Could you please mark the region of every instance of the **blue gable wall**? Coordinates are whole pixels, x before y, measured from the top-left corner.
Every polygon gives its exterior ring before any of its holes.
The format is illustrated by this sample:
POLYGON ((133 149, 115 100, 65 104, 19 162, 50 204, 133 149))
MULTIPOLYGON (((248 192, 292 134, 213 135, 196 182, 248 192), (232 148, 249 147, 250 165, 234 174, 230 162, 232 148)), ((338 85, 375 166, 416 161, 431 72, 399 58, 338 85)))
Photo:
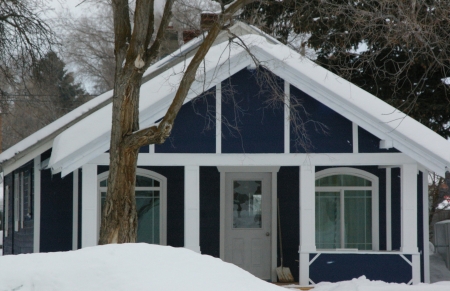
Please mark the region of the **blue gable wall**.
POLYGON ((360 127, 358 127, 358 144, 359 152, 362 153, 369 153, 390 152, 399 152, 398 150, 394 148, 388 149, 380 149, 379 144, 380 146, 380 139, 364 129, 360 127))
MULTIPOLYGON (((215 138, 215 87, 191 101, 183 105, 175 121, 170 137, 162 145, 155 145, 155 153, 216 153, 215 138)), ((148 152, 148 148, 141 148, 141 152, 148 152)))
POLYGON ((268 105, 267 101, 273 96, 273 91, 262 78, 269 78, 273 81, 275 86, 282 88, 282 80, 268 72, 262 69, 252 70, 243 69, 222 83, 222 153, 284 153, 284 110, 281 102, 275 102, 274 106, 268 105), (260 84, 262 81, 264 85, 260 84))
POLYGON ((299 134, 295 132, 293 122, 291 122, 291 139, 290 143, 291 153, 349 153, 353 152, 352 137, 352 122, 347 119, 305 93, 299 89, 291 85, 290 87, 291 99, 291 106, 295 106, 298 113, 298 118, 302 120, 305 125, 306 133, 310 140, 310 147, 306 149, 302 146, 298 140, 299 134), (321 129, 322 127, 326 132, 325 134, 321 129))

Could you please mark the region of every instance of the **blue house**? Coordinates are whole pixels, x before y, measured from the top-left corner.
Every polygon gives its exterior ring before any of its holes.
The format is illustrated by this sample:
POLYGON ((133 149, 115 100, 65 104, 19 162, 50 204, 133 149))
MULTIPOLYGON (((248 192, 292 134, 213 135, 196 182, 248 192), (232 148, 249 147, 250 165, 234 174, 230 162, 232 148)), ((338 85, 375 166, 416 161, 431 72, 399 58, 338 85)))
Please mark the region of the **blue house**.
MULTIPOLYGON (((165 144, 142 147, 138 159, 136 191, 139 221, 138 241, 187 248, 200 253, 215 256, 244 268, 264 280, 277 281, 276 268, 280 263, 277 216, 278 200, 283 245, 284 263, 302 285, 350 279, 364 275, 370 279, 413 284, 429 281, 427 176, 430 171, 443 175, 450 162, 450 144, 434 132, 370 94, 317 65, 252 27, 237 22, 230 30, 241 37, 229 41, 226 32, 221 34, 207 56, 175 123, 171 137, 165 144), (272 88, 279 93, 275 99, 272 88)), ((112 92, 106 92, 27 138, 0 155, 4 183, 5 203, 4 254, 12 254, 72 250, 97 245, 101 207, 107 187, 112 92)), ((141 89, 140 114, 141 128, 157 123, 164 114, 174 95, 183 70, 201 41, 196 39, 148 69, 141 89)))

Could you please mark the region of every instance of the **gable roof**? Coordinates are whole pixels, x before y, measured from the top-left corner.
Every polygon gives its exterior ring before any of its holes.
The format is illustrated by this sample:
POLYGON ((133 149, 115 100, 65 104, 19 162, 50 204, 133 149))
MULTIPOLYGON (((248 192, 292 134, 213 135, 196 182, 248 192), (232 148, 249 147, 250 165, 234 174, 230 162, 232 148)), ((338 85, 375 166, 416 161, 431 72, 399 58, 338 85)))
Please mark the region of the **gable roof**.
MULTIPOLYGON (((443 174, 450 163, 450 143, 428 128, 369 93, 308 60, 282 44, 269 43, 263 36, 247 35, 232 43, 227 41, 211 48, 204 61, 204 65, 198 73, 199 78, 193 84, 187 98, 186 102, 244 68, 254 63, 248 52, 249 52, 274 73, 288 82, 383 140, 392 141, 394 147, 411 157, 430 170, 443 174), (245 47, 238 43, 241 41, 245 42, 245 47)), ((52 156, 49 165, 54 172, 61 172, 64 176, 109 149, 110 123, 112 109, 109 105, 85 118, 62 133, 54 140, 52 156)), ((140 103, 140 128, 149 126, 162 117, 172 100, 186 64, 184 62, 170 68, 142 85, 140 103)))
MULTIPOLYGON (((51 148, 53 144, 53 139, 65 130, 98 110, 111 103, 113 94, 112 89, 98 96, 44 127, 32 134, 0 154, 0 165, 2 173, 7 174, 24 164, 35 157, 51 148)), ((170 54, 153 65, 145 72, 142 83, 144 83, 165 71, 175 65, 184 61, 194 54, 203 41, 203 36, 201 35, 183 46, 178 50, 170 54)), ((269 41, 273 43, 277 43, 277 41, 254 27, 246 25, 240 22, 237 22, 228 29, 235 35, 256 34, 263 35, 269 41)), ((220 43, 228 39, 228 31, 222 31, 218 36, 214 43, 220 43)))

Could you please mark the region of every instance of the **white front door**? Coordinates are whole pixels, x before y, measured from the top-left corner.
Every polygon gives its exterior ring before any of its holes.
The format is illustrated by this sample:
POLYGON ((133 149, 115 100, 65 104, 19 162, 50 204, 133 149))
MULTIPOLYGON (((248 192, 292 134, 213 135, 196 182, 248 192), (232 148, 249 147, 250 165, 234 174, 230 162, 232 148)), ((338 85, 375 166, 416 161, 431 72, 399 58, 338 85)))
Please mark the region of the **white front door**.
POLYGON ((225 261, 230 262, 248 271, 259 278, 267 280, 271 279, 271 183, 271 173, 226 173, 225 196, 225 261))

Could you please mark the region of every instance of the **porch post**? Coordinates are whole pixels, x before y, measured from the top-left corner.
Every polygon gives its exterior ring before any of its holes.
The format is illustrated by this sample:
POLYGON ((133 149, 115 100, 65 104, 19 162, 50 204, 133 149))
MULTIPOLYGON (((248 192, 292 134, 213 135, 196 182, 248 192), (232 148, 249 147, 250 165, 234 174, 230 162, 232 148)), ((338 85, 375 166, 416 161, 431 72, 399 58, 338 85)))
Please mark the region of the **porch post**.
POLYGON ((405 254, 412 254, 412 280, 414 285, 420 283, 420 265, 417 261, 418 257, 417 234, 417 177, 418 169, 417 164, 403 164, 401 170, 401 251, 405 254))
POLYGON ((299 285, 309 285, 309 255, 316 251, 315 240, 315 166, 313 165, 300 166, 300 187, 299 191, 300 221, 300 244, 299 251, 300 255, 299 262, 300 260, 299 271, 299 285))
POLYGON ((184 247, 194 251, 200 253, 200 188, 199 190, 200 183, 199 170, 199 166, 185 166, 185 197, 184 204, 185 202, 184 211, 184 247))
POLYGON ((98 228, 98 201, 99 199, 97 191, 97 165, 93 164, 85 164, 82 168, 82 227, 81 234, 82 244, 82 248, 93 246, 97 245, 99 226, 98 228))

